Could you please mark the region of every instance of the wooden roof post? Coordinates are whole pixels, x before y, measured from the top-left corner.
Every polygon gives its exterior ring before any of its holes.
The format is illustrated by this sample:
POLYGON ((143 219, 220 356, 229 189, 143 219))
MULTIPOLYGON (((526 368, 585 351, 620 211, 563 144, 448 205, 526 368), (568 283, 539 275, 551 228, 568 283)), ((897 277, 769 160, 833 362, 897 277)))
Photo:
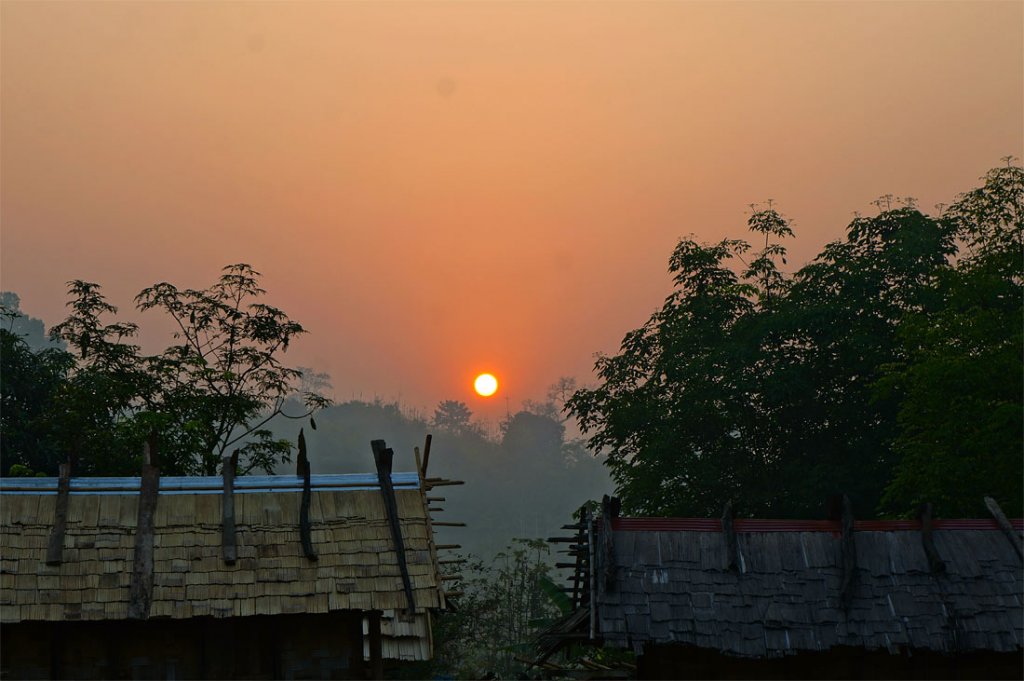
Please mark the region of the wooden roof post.
POLYGON ((311 524, 309 515, 311 502, 311 483, 310 464, 308 459, 303 429, 299 429, 298 446, 297 474, 303 478, 303 486, 300 509, 300 536, 304 553, 307 559, 314 561, 318 560, 318 555, 312 543, 311 536, 311 524))
POLYGON ((1024 548, 1021 537, 1016 532, 994 498, 986 496, 983 501, 999 527, 1010 542, 1019 557, 1024 561, 1024 548))
POLYGON ((223 457, 222 462, 223 493, 222 510, 222 542, 223 558, 226 564, 233 565, 237 559, 235 515, 233 492, 234 479, 239 453, 237 449, 229 456, 223 457))
POLYGON ((917 514, 918 519, 921 523, 921 535, 922 545, 928 561, 930 572, 934 574, 940 574, 946 571, 946 565, 939 555, 934 544, 934 540, 932 532, 933 505, 927 502, 920 505, 917 514))
POLYGON ((397 502, 391 478, 393 463, 393 449, 387 448, 385 440, 372 440, 371 445, 378 474, 379 483, 393 538, 398 563, 408 604, 408 610, 410 614, 415 612, 415 601, 408 569, 397 506, 397 502))
POLYGON ((621 505, 619 498, 604 495, 602 499, 602 522, 600 539, 601 553, 598 558, 601 564, 602 586, 605 591, 611 591, 615 589, 616 564, 614 549, 614 540, 612 524, 614 519, 618 517, 621 505))
POLYGON ((844 493, 841 500, 842 506, 841 526, 842 580, 840 601, 844 610, 848 609, 852 599, 855 586, 857 569, 856 548, 854 538, 854 517, 850 500, 844 493))
POLYGON ((382 612, 377 610, 373 610, 367 613, 369 658, 370 666, 370 679, 383 679, 382 640, 381 622, 382 616, 382 612))
POLYGON ((61 564, 66 531, 67 516, 69 500, 71 469, 71 458, 68 463, 59 465, 58 493, 55 504, 54 521, 47 547, 46 564, 53 566, 61 564))
POLYGON ((597 606, 595 552, 596 554, 593 517, 588 508, 586 516, 587 535, 588 539, 589 559, 588 563, 589 569, 589 584, 588 595, 589 619, 589 639, 592 640, 596 639, 597 624, 596 625, 597 606))
POLYGON ((141 479, 135 542, 133 568, 130 585, 128 612, 128 619, 147 619, 151 604, 154 572, 153 555, 155 513, 159 491, 160 472, 157 464, 157 448, 155 434, 152 434, 145 444, 141 479))
POLYGON ((721 519, 722 529, 726 546, 726 569, 733 571, 738 570, 738 544, 736 535, 733 524, 734 514, 731 500, 725 503, 721 519))
POLYGON ((421 478, 425 478, 427 473, 432 440, 432 434, 428 433, 425 438, 424 451, 420 472, 421 478))

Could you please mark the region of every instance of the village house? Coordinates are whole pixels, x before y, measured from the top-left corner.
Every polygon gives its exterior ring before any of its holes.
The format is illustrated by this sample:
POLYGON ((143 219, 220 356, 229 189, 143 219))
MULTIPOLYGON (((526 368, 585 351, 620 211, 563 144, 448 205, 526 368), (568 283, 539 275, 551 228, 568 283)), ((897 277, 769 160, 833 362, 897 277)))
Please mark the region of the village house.
POLYGON ((373 444, 379 473, 367 475, 312 475, 301 456, 298 475, 234 477, 229 464, 222 477, 160 477, 154 465, 145 467, 141 478, 9 478, 0 480, 0 621, 2 637, 0 672, 4 678, 212 678, 380 678, 386 665, 431 658, 431 614, 446 607, 426 491, 447 481, 426 478, 424 469, 409 473, 391 473, 391 452, 379 440, 373 444))
POLYGON ((587 643, 635 651, 638 678, 1020 678, 1024 667, 1024 573, 1021 538, 1024 521, 1006 519, 993 500, 987 499, 994 518, 974 520, 934 520, 927 506, 916 520, 854 521, 848 508, 832 521, 733 519, 729 506, 721 519, 618 518, 615 501, 606 499, 601 513, 576 525, 577 537, 553 540, 570 543, 577 560, 572 582, 578 609, 540 637, 539 665, 568 643, 587 643))

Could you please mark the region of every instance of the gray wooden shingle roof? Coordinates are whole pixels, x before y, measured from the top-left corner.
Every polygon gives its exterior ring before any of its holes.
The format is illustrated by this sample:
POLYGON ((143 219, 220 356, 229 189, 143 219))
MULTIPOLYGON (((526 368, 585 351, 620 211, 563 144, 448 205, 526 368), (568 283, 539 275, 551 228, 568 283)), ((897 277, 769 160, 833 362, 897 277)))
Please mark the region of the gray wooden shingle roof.
POLYGON ((597 629, 605 644, 642 651, 644 643, 681 643, 750 658, 777 657, 802 651, 821 651, 840 646, 877 650, 919 649, 948 653, 968 651, 1017 652, 1024 648, 1024 567, 1013 546, 994 523, 977 522, 978 529, 935 529, 934 544, 947 569, 931 573, 919 530, 883 529, 885 523, 875 523, 876 529, 855 532, 856 570, 849 608, 843 609, 840 598, 843 573, 840 537, 836 531, 778 529, 737 531, 738 570, 727 569, 725 534, 703 529, 626 529, 620 519, 612 531, 611 578, 607 584, 598 579, 597 629))

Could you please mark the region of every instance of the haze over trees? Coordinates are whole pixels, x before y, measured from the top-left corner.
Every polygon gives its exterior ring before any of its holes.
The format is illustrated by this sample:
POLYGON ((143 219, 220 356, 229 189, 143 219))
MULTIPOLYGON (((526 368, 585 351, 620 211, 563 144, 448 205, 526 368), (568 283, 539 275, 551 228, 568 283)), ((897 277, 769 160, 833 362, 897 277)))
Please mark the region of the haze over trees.
POLYGON ((879 200, 879 215, 853 219, 844 239, 828 244, 814 260, 790 275, 784 272, 789 223, 772 205, 755 210, 747 223, 759 241, 727 240, 712 245, 681 239, 668 262, 675 290, 643 326, 626 334, 618 355, 600 357, 595 367, 601 384, 577 391, 567 402, 595 452, 604 452, 626 513, 662 516, 717 516, 728 499, 743 513, 763 517, 821 517, 828 494, 849 493, 858 515, 909 515, 920 502, 931 501, 945 517, 984 514, 982 495, 993 495, 1010 515, 1022 514, 1022 418, 1024 299, 1024 169, 1010 164, 987 173, 982 187, 966 193, 938 216, 925 215, 909 201, 879 200))
MULTIPOLYGON (((501 552, 512 539, 546 537, 556 533, 583 503, 611 492, 611 481, 601 458, 590 455, 581 441, 567 436, 557 403, 531 402, 502 422, 496 435, 488 435, 464 402, 445 400, 430 418, 402 409, 396 403, 351 401, 327 407, 316 414, 317 432, 305 431, 313 473, 365 473, 374 466, 369 441, 382 436, 395 452, 395 471, 414 471, 413 447, 423 449, 425 433, 434 434, 428 474, 465 481, 465 485, 441 488, 446 501, 435 505, 445 508, 438 520, 467 522, 467 527, 437 527, 440 543, 460 544, 465 551, 485 558, 501 552), (453 413, 459 416, 453 423, 446 419, 453 413)), ((297 438, 299 423, 283 423, 275 432, 284 437, 297 438)), ((278 472, 291 471, 283 465, 278 472)))

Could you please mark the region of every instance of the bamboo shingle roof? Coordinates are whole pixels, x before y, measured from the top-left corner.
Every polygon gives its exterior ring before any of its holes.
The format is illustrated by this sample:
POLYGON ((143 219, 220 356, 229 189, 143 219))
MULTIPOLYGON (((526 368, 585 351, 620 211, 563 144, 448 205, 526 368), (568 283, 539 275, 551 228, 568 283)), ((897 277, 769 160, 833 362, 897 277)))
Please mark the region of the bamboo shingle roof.
MULTIPOLYGON (((646 643, 689 645, 746 658, 767 658, 842 647, 882 651, 925 650, 948 654, 975 651, 1019 653, 1024 647, 1024 568, 1012 541, 992 521, 937 521, 931 537, 945 569, 933 570, 923 546, 920 525, 911 521, 858 523, 854 529, 855 567, 848 602, 843 604, 843 552, 838 523, 825 521, 736 521, 736 567, 730 568, 726 537, 718 520, 622 519, 613 520, 607 567, 598 579, 596 627, 605 644, 642 651, 646 643)), ((1020 535, 1020 521, 1014 521, 1014 531, 1020 535)))
MULTIPOLYGON (((406 558, 417 614, 403 619, 394 615, 408 605, 382 493, 375 486, 376 476, 311 476, 310 535, 319 558, 312 560, 304 555, 299 532, 301 487, 294 476, 262 476, 237 479, 234 497, 237 561, 229 565, 222 556, 222 498, 220 478, 162 479, 156 506, 153 535, 153 584, 149 618, 234 617, 355 610, 384 610, 384 635, 409 639, 418 652, 385 646, 385 657, 424 659, 429 656, 429 622, 423 610, 444 606, 426 505, 417 473, 392 475, 406 558)), ((0 483, 0 623, 32 621, 105 620, 127 618, 139 504, 138 479, 72 479, 62 557, 59 565, 47 565, 46 554, 56 510, 56 480, 28 481, 7 478, 0 483)))

